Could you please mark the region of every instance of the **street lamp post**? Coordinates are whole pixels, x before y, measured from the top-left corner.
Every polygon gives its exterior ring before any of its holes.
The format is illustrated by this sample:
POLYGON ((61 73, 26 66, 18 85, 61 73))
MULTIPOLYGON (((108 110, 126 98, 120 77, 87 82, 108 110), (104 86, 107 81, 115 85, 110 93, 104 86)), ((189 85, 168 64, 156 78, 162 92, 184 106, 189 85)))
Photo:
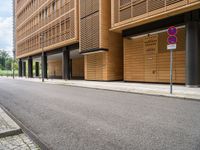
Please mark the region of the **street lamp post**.
POLYGON ((41 58, 42 64, 42 82, 44 82, 44 68, 45 70, 44 66, 45 68, 44 63, 44 33, 41 33, 40 36, 40 43, 42 50, 42 60, 41 58))
POLYGON ((12 7, 13 5, 13 80, 15 77, 15 69, 16 55, 16 20, 15 7, 16 5, 15 0, 11 1, 13 2, 12 5, 13 3, 12 7))
POLYGON ((15 65, 14 67, 15 63, 15 50, 13 50, 13 80, 15 77, 15 65))

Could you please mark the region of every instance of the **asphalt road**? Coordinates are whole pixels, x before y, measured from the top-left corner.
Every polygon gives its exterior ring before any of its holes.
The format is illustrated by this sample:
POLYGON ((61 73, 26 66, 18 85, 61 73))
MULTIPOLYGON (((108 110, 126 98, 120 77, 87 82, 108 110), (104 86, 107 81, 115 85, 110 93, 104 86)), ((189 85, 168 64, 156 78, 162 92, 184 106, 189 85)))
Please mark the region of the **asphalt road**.
POLYGON ((36 134, 51 148, 57 150, 200 150, 200 101, 192 101, 160 97, 124 93, 82 88, 68 86, 54 85, 7 79, 0 79, 0 103, 5 107, 17 118, 24 123, 24 125, 30 129, 36 134))

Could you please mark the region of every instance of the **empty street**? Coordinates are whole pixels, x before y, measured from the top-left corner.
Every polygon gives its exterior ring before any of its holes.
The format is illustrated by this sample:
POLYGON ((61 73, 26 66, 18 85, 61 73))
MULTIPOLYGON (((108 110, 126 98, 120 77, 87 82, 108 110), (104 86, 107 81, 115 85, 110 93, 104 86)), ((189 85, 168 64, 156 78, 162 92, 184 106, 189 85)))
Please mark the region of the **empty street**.
POLYGON ((200 101, 184 100, 171 98, 152 96, 134 94, 92 89, 58 85, 46 84, 25 81, 0 78, 0 103, 28 128, 38 136, 50 149, 59 150, 148 150, 200 150, 200 101))

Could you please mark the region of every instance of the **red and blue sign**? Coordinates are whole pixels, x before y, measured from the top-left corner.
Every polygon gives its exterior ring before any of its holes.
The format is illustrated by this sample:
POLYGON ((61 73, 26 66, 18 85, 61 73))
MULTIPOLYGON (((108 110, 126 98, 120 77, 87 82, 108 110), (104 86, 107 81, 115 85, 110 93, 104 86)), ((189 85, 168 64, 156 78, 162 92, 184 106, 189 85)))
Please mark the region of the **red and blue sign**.
POLYGON ((172 26, 168 28, 168 34, 169 36, 173 36, 177 34, 177 28, 173 26, 172 26))
POLYGON ((176 44, 177 42, 177 37, 175 36, 169 36, 168 39, 168 44, 176 44))
POLYGON ((176 36, 177 32, 177 28, 173 26, 169 28, 168 29, 168 35, 169 35, 167 40, 168 42, 168 44, 176 44, 177 42, 177 37, 176 36))

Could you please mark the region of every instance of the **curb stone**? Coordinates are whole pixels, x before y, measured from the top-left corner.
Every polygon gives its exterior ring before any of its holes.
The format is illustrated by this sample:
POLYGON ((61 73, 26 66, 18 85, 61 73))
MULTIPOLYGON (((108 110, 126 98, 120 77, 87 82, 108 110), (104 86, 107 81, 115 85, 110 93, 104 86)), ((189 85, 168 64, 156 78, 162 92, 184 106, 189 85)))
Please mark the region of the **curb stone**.
POLYGON ((39 150, 41 149, 37 143, 30 138, 30 136, 27 136, 27 134, 23 132, 23 131, 19 125, 14 121, 14 119, 7 114, 9 114, 7 110, 0 104, 0 150, 2 149, 10 150, 19 149, 23 150, 27 149, 34 150, 39 150))
POLYGON ((18 135, 23 133, 24 132, 20 129, 16 129, 14 130, 9 130, 1 132, 0 133, 0 138, 4 138, 10 136, 18 135))
POLYGON ((20 126, 22 131, 24 131, 27 136, 28 134, 29 139, 30 137, 32 141, 40 147, 40 149, 38 147, 38 150, 41 150, 39 149, 44 150, 51 150, 51 148, 49 148, 45 142, 41 140, 38 136, 29 129, 20 121, 16 118, 15 117, 15 116, 10 113, 4 106, 0 104, 0 106, 8 115, 11 119, 12 119, 20 126))

